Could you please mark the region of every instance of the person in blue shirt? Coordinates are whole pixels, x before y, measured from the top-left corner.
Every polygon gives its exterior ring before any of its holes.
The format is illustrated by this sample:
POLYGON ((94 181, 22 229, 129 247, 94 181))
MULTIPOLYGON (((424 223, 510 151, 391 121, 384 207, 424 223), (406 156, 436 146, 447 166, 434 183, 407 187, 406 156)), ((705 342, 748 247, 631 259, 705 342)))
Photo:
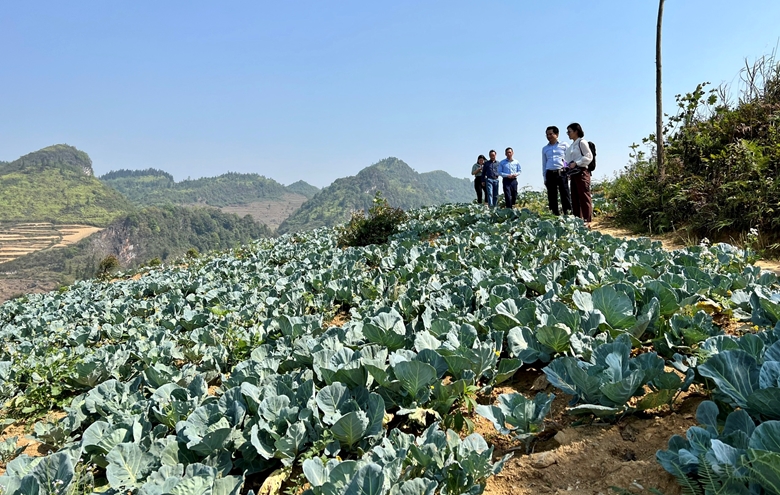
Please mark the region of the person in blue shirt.
POLYGON ((517 198, 518 183, 517 178, 521 171, 520 165, 518 161, 513 159, 513 149, 509 146, 505 151, 506 158, 500 162, 498 169, 499 174, 502 178, 502 183, 504 194, 506 207, 511 209, 515 205, 517 198))
POLYGON ((496 150, 490 150, 489 155, 489 160, 483 164, 483 173, 482 173, 485 183, 486 201, 489 207, 495 207, 498 199, 499 183, 499 178, 498 169, 499 163, 496 159, 496 150))
POLYGON ((571 213, 572 209, 571 202, 571 198, 564 158, 567 145, 558 141, 559 129, 555 126, 550 126, 546 128, 546 137, 549 143, 542 148, 542 168, 543 178, 547 191, 548 204, 550 209, 554 215, 558 216, 560 213, 558 206, 558 198, 559 192, 563 214, 571 213))

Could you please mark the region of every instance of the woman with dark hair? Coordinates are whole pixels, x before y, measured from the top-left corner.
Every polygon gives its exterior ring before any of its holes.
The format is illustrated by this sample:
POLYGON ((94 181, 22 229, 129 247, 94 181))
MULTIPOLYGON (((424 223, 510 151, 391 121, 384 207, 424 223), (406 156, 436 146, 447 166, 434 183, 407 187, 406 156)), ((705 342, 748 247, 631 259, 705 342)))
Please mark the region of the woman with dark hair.
POLYGON ((477 202, 482 205, 483 199, 483 193, 485 189, 485 186, 483 170, 483 165, 486 160, 485 155, 479 155, 476 163, 472 167, 472 171, 471 173, 474 177, 474 186, 477 197, 477 202))
POLYGON ((567 136, 574 141, 565 150, 565 160, 568 164, 570 178, 570 185, 573 215, 583 219, 589 228, 593 213, 591 193, 591 172, 587 169, 593 158, 589 144, 584 138, 584 132, 579 123, 572 123, 567 128, 567 136))

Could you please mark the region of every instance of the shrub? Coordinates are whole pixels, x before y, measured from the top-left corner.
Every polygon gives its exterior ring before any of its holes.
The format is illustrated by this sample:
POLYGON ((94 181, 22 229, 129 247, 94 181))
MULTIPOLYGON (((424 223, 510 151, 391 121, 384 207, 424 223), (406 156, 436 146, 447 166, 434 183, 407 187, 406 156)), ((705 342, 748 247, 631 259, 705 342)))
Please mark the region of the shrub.
POLYGON ((391 207, 378 191, 373 199, 373 205, 368 211, 368 215, 362 211, 353 212, 352 216, 348 223, 339 229, 338 243, 340 247, 353 246, 363 246, 386 243, 389 237, 396 232, 398 226, 408 218, 403 209, 391 207))
MULTIPOLYGON (((769 56, 744 69, 742 75, 743 86, 735 103, 730 102, 726 89, 705 90, 706 83, 698 85, 694 91, 685 95, 677 95, 678 113, 667 120, 666 177, 658 177, 654 152, 647 156, 633 148, 632 161, 620 175, 606 187, 606 191, 619 207, 615 215, 616 223, 653 233, 684 228, 691 234, 720 241, 743 237, 752 231, 760 232, 763 243, 773 250, 780 246, 780 216, 777 209, 780 204, 780 84, 780 62, 769 56)), ((651 144, 656 137, 651 136, 644 141, 651 144)))
POLYGON ((98 268, 98 276, 104 277, 117 270, 120 268, 120 263, 116 256, 112 255, 108 255, 99 263, 98 268))

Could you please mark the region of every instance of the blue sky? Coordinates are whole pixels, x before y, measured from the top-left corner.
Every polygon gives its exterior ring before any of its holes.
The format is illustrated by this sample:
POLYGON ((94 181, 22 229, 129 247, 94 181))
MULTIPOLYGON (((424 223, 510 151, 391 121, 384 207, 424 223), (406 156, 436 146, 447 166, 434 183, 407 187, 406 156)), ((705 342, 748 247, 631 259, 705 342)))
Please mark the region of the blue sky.
MULTIPOLYGON (((441 170, 466 178, 477 155, 512 146, 523 167, 521 184, 542 188, 540 154, 546 126, 579 122, 598 147, 599 164, 595 179, 609 177, 628 163, 629 146, 654 131, 654 106, 656 1, 408 1, 386 1, 72 2, 6 2, 0 16, 0 160, 10 160, 49 145, 65 142, 89 153, 97 175, 121 168, 161 168, 179 180, 235 172, 256 172, 286 184, 302 179, 320 188, 391 155, 400 158, 417 171, 441 170)), ((780 1, 667 0, 664 19, 664 110, 674 111, 674 94, 692 91, 698 82, 736 82, 744 61, 770 53, 779 42, 780 1)))

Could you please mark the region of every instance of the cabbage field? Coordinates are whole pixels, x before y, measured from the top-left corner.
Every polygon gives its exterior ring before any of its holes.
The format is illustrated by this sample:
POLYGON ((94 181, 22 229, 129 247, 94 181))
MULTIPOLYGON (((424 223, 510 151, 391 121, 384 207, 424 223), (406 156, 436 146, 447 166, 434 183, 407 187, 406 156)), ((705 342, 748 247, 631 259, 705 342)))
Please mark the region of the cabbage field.
POLYGON ((54 293, 26 296, 0 305, 0 393, 7 422, 53 410, 65 411, 60 420, 36 422, 33 436, 53 448, 49 455, 35 458, 15 452, 15 438, 0 444, 0 454, 9 461, 0 482, 0 493, 43 494, 93 493, 161 495, 225 495, 251 492, 266 480, 282 481, 288 492, 310 495, 354 495, 479 494, 510 456, 496 457, 483 436, 468 433, 470 407, 530 450, 545 421, 554 394, 501 394, 493 405, 477 400, 527 366, 541 367, 556 393, 571 398, 568 414, 611 422, 637 412, 667 408, 692 384, 710 391, 686 437, 673 437, 656 458, 689 493, 780 494, 780 289, 777 276, 746 263, 749 254, 727 244, 691 247, 670 253, 648 239, 620 240, 585 229, 577 218, 543 218, 527 210, 485 209, 478 205, 446 205, 412 211, 399 232, 385 245, 338 249, 335 230, 323 229, 263 240, 243 248, 107 282, 84 281, 54 293), (750 331, 725 334, 712 315, 748 324, 750 331))

